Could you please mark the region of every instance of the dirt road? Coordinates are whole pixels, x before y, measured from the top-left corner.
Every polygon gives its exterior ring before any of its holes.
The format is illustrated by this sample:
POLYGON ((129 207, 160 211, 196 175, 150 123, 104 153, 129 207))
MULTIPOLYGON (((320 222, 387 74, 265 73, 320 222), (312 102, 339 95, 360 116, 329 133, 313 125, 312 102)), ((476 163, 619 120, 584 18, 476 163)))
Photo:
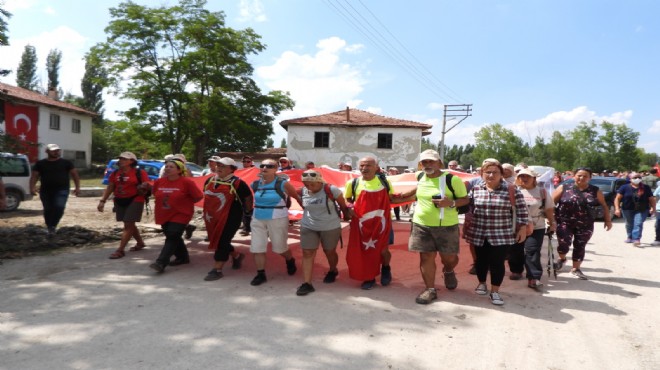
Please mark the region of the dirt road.
MULTIPOLYGON (((526 281, 505 280, 501 291, 506 305, 494 307, 487 298, 475 295, 476 278, 468 273, 470 258, 464 249, 458 270, 459 288, 448 292, 438 276, 439 300, 426 307, 413 301, 422 288, 417 255, 405 250, 407 222, 397 223, 397 238, 393 251, 393 284, 370 291, 359 290, 359 282, 349 281, 344 260, 345 249, 341 250, 340 276, 334 285, 320 282, 328 266, 319 253, 314 271, 316 292, 301 298, 294 294, 301 281, 300 271, 293 277, 287 276, 283 259, 268 253, 268 283, 258 287, 248 285, 256 270, 249 255, 242 270, 225 269, 225 278, 210 283, 202 280, 212 263, 212 255, 198 233, 190 244, 192 264, 167 269, 165 274, 156 275, 148 268, 162 245, 162 237, 150 239, 147 250, 129 253, 121 260, 106 259, 116 244, 7 261, 0 267, 0 369, 198 369, 202 368, 245 369, 649 369, 660 369, 660 322, 656 315, 660 298, 660 285, 656 271, 660 248, 645 244, 643 249, 624 244, 623 224, 619 219, 611 232, 603 232, 601 223, 588 247, 583 270, 591 279, 583 282, 563 271, 556 280, 544 276, 545 290, 542 294, 526 287, 526 281)), ((299 265, 300 253, 295 227, 289 237, 299 265)), ((247 253, 248 238, 236 238, 236 247, 247 253)), ((644 242, 652 241, 652 221, 647 221, 644 242)))

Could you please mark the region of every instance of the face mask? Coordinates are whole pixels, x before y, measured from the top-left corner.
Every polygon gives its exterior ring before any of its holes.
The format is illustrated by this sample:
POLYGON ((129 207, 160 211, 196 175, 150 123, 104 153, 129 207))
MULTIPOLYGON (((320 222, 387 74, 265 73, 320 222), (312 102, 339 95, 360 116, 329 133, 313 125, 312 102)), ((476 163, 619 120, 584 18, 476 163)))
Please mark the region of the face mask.
POLYGON ((632 179, 631 182, 636 185, 640 184, 642 181, 642 179, 632 179))
POLYGON ((435 172, 436 171, 432 168, 424 168, 424 172, 428 175, 433 175, 435 172))

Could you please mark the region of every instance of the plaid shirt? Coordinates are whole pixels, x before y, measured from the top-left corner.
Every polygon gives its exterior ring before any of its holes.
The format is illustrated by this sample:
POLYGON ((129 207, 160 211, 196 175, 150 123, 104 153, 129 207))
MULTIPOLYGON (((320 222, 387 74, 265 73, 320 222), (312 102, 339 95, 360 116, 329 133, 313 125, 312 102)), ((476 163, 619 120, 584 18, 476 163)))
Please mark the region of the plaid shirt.
MULTIPOLYGON (((483 245, 486 238, 491 245, 497 246, 504 245, 511 245, 515 243, 515 236, 512 231, 513 227, 512 211, 512 207, 509 195, 508 186, 514 186, 502 181, 499 188, 493 191, 489 191, 483 183, 474 187, 470 193, 473 214, 472 219, 472 224, 466 233, 466 240, 473 245, 478 246, 483 245)), ((527 205, 526 205, 523 194, 515 187, 515 194, 517 217, 517 231, 520 227, 524 227, 529 222, 527 205)))

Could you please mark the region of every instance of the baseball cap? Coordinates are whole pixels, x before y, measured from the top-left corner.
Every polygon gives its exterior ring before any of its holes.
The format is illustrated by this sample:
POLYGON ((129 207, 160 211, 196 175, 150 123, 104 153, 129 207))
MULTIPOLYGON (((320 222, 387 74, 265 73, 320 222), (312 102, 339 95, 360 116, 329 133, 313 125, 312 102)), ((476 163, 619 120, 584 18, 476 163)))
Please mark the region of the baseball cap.
POLYGON ((227 166, 232 166, 237 167, 236 164, 236 162, 232 159, 228 157, 222 157, 224 158, 220 158, 217 162, 223 164, 227 166))
POLYGON ((137 161, 137 157, 131 152, 123 152, 117 157, 120 158, 124 158, 133 160, 137 161))
POLYGON ((427 160, 440 161, 440 157, 438 152, 434 150, 430 149, 427 149, 420 154, 420 161, 427 160))
POLYGON ((61 148, 56 144, 49 144, 46 146, 46 150, 49 151, 61 150, 61 148))

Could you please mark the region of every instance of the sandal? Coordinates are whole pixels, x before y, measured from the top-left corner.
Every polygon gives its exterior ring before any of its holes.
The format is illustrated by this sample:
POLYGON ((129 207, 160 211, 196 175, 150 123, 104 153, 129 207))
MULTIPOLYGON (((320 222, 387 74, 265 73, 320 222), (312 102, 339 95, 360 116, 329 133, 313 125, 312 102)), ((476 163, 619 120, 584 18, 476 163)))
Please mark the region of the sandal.
POLYGON ((112 253, 109 257, 109 259, 117 259, 122 258, 125 256, 125 252, 122 250, 116 250, 116 251, 112 253))
POLYGON ((129 251, 136 252, 134 251, 139 251, 145 248, 147 246, 144 244, 136 244, 136 245, 130 248, 129 247, 129 251))

